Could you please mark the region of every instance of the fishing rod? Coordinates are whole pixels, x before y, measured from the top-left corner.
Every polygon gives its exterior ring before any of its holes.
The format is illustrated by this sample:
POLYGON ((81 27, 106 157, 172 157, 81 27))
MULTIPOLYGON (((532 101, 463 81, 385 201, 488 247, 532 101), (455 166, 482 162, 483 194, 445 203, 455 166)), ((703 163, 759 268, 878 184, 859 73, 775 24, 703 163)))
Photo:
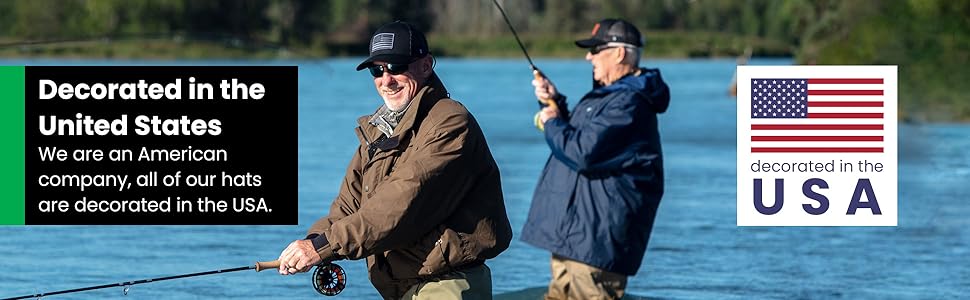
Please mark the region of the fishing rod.
MULTIPOLYGON (((520 39, 505 11, 504 10, 497 0, 492 0, 493 2, 500 12, 513 35, 517 43, 527 59, 535 79, 538 80, 546 77, 535 65, 531 59, 524 45, 520 39)), ((554 109, 559 110, 558 106, 554 100, 550 99, 539 99, 540 102, 554 109)), ((536 124, 541 130, 541 125, 537 120, 536 124)))
MULTIPOLYGON (((130 287, 134 285, 169 280, 224 273, 251 270, 258 272, 269 269, 276 269, 280 267, 280 262, 277 260, 265 262, 258 262, 253 265, 224 269, 193 273, 123 282, 78 288, 0 299, 1 300, 32 299, 38 299, 47 296, 80 292, 101 289, 116 287, 123 287, 123 295, 127 295, 130 287)), ((313 286, 316 291, 326 296, 334 296, 340 293, 346 286, 346 274, 342 267, 332 263, 325 263, 317 266, 313 274, 312 279, 313 286)))

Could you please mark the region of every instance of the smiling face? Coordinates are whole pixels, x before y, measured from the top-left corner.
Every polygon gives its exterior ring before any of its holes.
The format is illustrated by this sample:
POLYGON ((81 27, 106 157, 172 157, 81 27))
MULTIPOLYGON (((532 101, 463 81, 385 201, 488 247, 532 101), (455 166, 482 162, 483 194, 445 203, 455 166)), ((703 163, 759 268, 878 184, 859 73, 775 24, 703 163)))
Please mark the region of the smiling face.
MULTIPOLYGON (((375 87, 378 93, 383 99, 386 106, 393 111, 399 111, 407 107, 410 101, 415 97, 417 93, 425 84, 431 72, 430 55, 409 64, 407 71, 401 74, 393 75, 386 71, 379 77, 374 78, 375 87)), ((386 66, 387 63, 382 61, 375 61, 373 65, 386 66)))

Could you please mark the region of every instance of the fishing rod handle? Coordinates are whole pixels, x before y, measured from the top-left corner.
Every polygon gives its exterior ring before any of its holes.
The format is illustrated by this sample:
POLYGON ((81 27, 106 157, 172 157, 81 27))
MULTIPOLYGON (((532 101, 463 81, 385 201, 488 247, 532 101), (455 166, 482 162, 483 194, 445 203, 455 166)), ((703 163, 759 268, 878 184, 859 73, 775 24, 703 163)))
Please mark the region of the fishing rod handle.
POLYGON ((277 269, 281 266, 279 260, 274 260, 272 261, 260 262, 256 262, 255 264, 255 268, 256 272, 259 272, 264 270, 273 269, 277 269))
MULTIPOLYGON (((534 126, 540 131, 544 131, 544 126, 542 122, 540 117, 541 111, 535 114, 534 119, 534 126)), ((558 106, 554 100, 541 98, 542 99, 538 99, 539 102, 558 111, 559 110, 558 106)), ((539 80, 547 78, 539 69, 532 65, 533 74, 535 80, 539 80)))
MULTIPOLYGON (((538 99, 541 103, 554 109, 557 110, 559 109, 558 106, 554 100, 550 99, 538 99)), ((548 78, 537 68, 533 68, 533 73, 535 81, 536 80, 540 80, 544 78, 548 78)))

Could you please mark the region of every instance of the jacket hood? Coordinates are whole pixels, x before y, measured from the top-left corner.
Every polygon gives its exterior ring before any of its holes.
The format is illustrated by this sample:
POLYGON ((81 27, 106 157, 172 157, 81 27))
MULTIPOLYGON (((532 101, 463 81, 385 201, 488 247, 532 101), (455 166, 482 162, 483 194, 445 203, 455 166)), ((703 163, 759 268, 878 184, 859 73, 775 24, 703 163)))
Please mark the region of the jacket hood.
POLYGON ((639 75, 630 74, 608 86, 596 88, 590 93, 605 94, 620 91, 631 91, 637 93, 642 101, 648 102, 651 108, 658 113, 662 113, 666 111, 669 105, 670 100, 670 96, 668 87, 662 78, 659 69, 653 69, 641 68, 639 75))

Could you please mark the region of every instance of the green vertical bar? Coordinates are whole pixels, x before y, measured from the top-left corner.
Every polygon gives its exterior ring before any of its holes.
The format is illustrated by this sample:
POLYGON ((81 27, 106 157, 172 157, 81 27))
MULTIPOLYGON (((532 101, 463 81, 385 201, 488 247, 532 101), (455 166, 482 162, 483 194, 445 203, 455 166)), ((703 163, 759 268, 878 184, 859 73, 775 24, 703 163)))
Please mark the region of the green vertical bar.
POLYGON ((25 92, 25 66, 0 66, 0 142, 0 159, 3 163, 3 167, 0 171, 0 225, 25 225, 25 219, 25 92))

